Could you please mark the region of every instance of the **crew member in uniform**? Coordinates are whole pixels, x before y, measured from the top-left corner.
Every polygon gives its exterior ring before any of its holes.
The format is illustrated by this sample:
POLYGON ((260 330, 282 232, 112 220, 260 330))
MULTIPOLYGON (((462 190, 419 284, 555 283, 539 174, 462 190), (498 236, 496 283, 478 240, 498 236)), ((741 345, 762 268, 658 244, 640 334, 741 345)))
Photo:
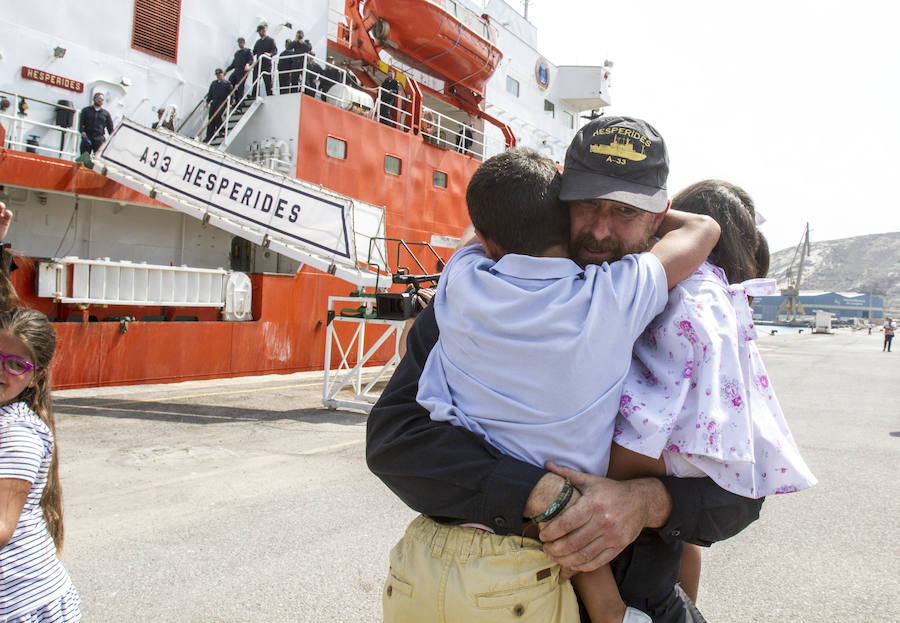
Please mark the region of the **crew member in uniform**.
POLYGON ((293 70, 290 83, 292 87, 291 92, 300 92, 300 79, 301 73, 306 65, 303 55, 312 52, 312 47, 310 41, 306 39, 302 30, 298 30, 294 39, 288 46, 291 51, 293 64, 293 70))
POLYGON ((317 93, 317 80, 322 73, 323 75, 323 69, 316 61, 315 56, 315 52, 310 51, 307 56, 305 80, 306 87, 304 93, 315 98, 317 93))
POLYGON ((341 81, 341 73, 339 68, 335 66, 335 58, 331 55, 327 55, 327 63, 322 74, 319 79, 322 100, 326 100, 326 94, 333 85, 341 81))
POLYGON ((296 60, 293 55, 294 53, 291 48, 291 39, 285 40, 285 47, 279 55, 277 63, 279 94, 286 94, 297 90, 291 87, 295 73, 295 64, 296 60))
POLYGON ((261 70, 263 73, 263 81, 265 85, 266 95, 273 95, 272 82, 272 60, 277 54, 277 47, 274 40, 267 35, 267 28, 265 24, 261 24, 256 28, 260 38, 254 45, 253 50, 254 57, 259 60, 259 65, 254 68, 253 79, 255 83, 261 70))
POLYGON ((208 105, 208 121, 205 140, 208 144, 221 125, 222 117, 225 110, 224 104, 227 101, 232 88, 231 83, 225 80, 223 69, 215 69, 216 80, 211 83, 205 98, 208 105))
POLYGON ((242 36, 237 39, 238 50, 234 54, 233 60, 229 66, 225 68, 225 72, 232 71, 228 79, 232 86, 235 87, 232 104, 237 104, 243 96, 246 80, 241 81, 253 65, 253 53, 245 47, 245 40, 242 36))
POLYGON ((379 112, 379 122, 394 127, 392 110, 396 101, 396 94, 398 94, 401 86, 395 77, 395 70, 389 67, 387 76, 381 84, 381 96, 382 102, 379 112))
POLYGON ((96 92, 93 97, 93 105, 83 108, 80 115, 81 149, 82 154, 89 152, 95 154, 106 140, 106 132, 112 134, 114 127, 110 113, 102 107, 104 102, 104 95, 96 92))

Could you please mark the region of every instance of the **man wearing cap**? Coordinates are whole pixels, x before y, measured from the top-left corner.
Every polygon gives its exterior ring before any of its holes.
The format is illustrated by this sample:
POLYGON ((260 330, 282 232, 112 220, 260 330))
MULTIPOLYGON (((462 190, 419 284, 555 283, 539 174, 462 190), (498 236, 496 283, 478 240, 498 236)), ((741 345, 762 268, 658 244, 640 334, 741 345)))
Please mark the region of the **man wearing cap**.
POLYGON ((237 39, 238 50, 234 54, 232 62, 225 68, 225 72, 232 71, 228 79, 234 89, 232 104, 237 104, 243 96, 246 81, 244 78, 250 70, 253 65, 253 53, 245 47, 245 40, 242 36, 237 39))
MULTIPOLYGON (((277 54, 277 47, 273 38, 267 35, 267 25, 261 24, 256 28, 259 38, 255 44, 252 51, 253 55, 260 63, 254 67, 253 79, 255 84, 258 79, 260 72, 263 72, 263 81, 265 86, 266 94, 270 96, 273 95, 272 80, 272 60, 277 54)), ((258 90, 258 84, 256 90, 252 95, 254 96, 258 90)))
POLYGON ((90 153, 95 154, 106 140, 106 132, 112 134, 114 127, 110 113, 103 107, 104 95, 98 92, 93 95, 93 105, 82 109, 80 114, 81 154, 90 153))
MULTIPOLYGON (((739 497, 720 488, 709 478, 644 478, 620 482, 585 474, 568 474, 582 496, 540 531, 546 554, 574 572, 587 572, 610 562, 623 601, 651 615, 656 623, 701 622, 703 618, 676 584, 683 541, 704 545, 733 536, 757 518, 762 501, 739 497)), ((439 335, 432 305, 420 314, 407 341, 407 353, 368 419, 367 456, 369 468, 411 507, 443 525, 475 524, 501 535, 520 535, 525 525, 523 518, 545 514, 562 493, 564 478, 502 453, 468 429, 432 420, 428 411, 416 403, 420 374, 439 335)), ((612 262, 631 252, 646 250, 654 233, 655 215, 666 210, 667 154, 661 136, 645 121, 620 117, 602 117, 581 128, 567 152, 560 196, 568 204, 571 218, 570 256, 582 265, 612 262)), ((407 595, 409 578, 391 578, 385 587, 385 599, 397 590, 407 595)), ((526 603, 500 604, 499 592, 491 602, 514 610, 520 619, 527 613, 526 603)), ((530 597, 509 592, 513 601, 530 597)), ((584 370, 584 383, 591 383, 591 372, 584 370)))
POLYGON ((211 83, 205 98, 208 108, 208 120, 205 141, 208 143, 213 137, 221 125, 223 115, 225 111, 225 106, 232 88, 231 83, 224 79, 224 73, 222 69, 216 68, 215 73, 216 79, 211 83))

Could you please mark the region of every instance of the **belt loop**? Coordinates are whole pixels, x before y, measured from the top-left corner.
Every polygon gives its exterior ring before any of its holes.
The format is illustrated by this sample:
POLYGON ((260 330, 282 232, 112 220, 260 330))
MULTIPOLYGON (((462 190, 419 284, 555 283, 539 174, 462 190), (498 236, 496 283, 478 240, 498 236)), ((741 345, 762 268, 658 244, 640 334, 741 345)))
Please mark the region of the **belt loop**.
POLYGON ((476 546, 476 543, 482 535, 481 531, 474 529, 468 529, 469 534, 465 544, 461 542, 459 549, 459 561, 465 564, 473 553, 476 546))
POLYGON ((441 558, 447 541, 449 529, 447 526, 439 526, 432 540, 431 546, 432 550, 432 558, 441 558))

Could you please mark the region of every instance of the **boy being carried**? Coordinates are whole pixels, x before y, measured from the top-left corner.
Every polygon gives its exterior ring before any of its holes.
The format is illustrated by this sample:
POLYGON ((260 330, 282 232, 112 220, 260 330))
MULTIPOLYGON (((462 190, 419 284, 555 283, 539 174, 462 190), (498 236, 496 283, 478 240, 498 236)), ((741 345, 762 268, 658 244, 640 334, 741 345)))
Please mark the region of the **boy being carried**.
MULTIPOLYGON (((596 237, 587 247, 593 264, 582 267, 569 259, 570 211, 559 201, 560 175, 554 163, 531 149, 514 149, 490 158, 476 171, 467 190, 467 204, 480 244, 457 251, 445 268, 433 302, 441 336, 429 357, 420 380, 417 400, 430 411, 432 419, 468 428, 511 456, 540 465, 549 460, 592 474, 606 475, 622 383, 629 368, 633 344, 649 322, 665 308, 669 289, 693 272, 705 259, 718 240, 719 226, 706 216, 669 212, 664 189, 635 206, 608 199, 584 202, 579 218, 591 210, 617 210, 620 218, 646 220, 645 239, 654 232, 662 238, 646 253, 623 255, 620 240, 596 237)), ((602 621, 647 620, 642 613, 624 606, 608 566, 577 577, 575 583, 594 623, 602 621)), ((664 181, 667 164, 663 143, 649 125, 635 121, 658 141, 662 154, 650 155, 644 169, 659 170, 664 181)))

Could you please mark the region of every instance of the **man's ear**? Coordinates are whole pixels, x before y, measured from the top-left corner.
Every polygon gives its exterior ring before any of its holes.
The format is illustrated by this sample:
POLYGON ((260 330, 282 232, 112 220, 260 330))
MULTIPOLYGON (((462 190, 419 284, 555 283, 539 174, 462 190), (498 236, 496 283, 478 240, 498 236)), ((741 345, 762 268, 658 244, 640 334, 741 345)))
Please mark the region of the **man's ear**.
POLYGON ((655 233, 664 218, 669 210, 671 205, 671 201, 667 201, 666 207, 663 211, 659 213, 654 215, 653 220, 653 232, 655 233))
POLYGON ((664 210, 660 213, 656 215, 655 216, 656 219, 658 223, 661 222, 669 210, 671 205, 671 201, 667 201, 667 204, 664 210))
POLYGON ((490 238, 484 235, 479 229, 475 228, 474 231, 476 236, 483 246, 487 257, 494 261, 498 261, 505 253, 499 245, 490 238))

